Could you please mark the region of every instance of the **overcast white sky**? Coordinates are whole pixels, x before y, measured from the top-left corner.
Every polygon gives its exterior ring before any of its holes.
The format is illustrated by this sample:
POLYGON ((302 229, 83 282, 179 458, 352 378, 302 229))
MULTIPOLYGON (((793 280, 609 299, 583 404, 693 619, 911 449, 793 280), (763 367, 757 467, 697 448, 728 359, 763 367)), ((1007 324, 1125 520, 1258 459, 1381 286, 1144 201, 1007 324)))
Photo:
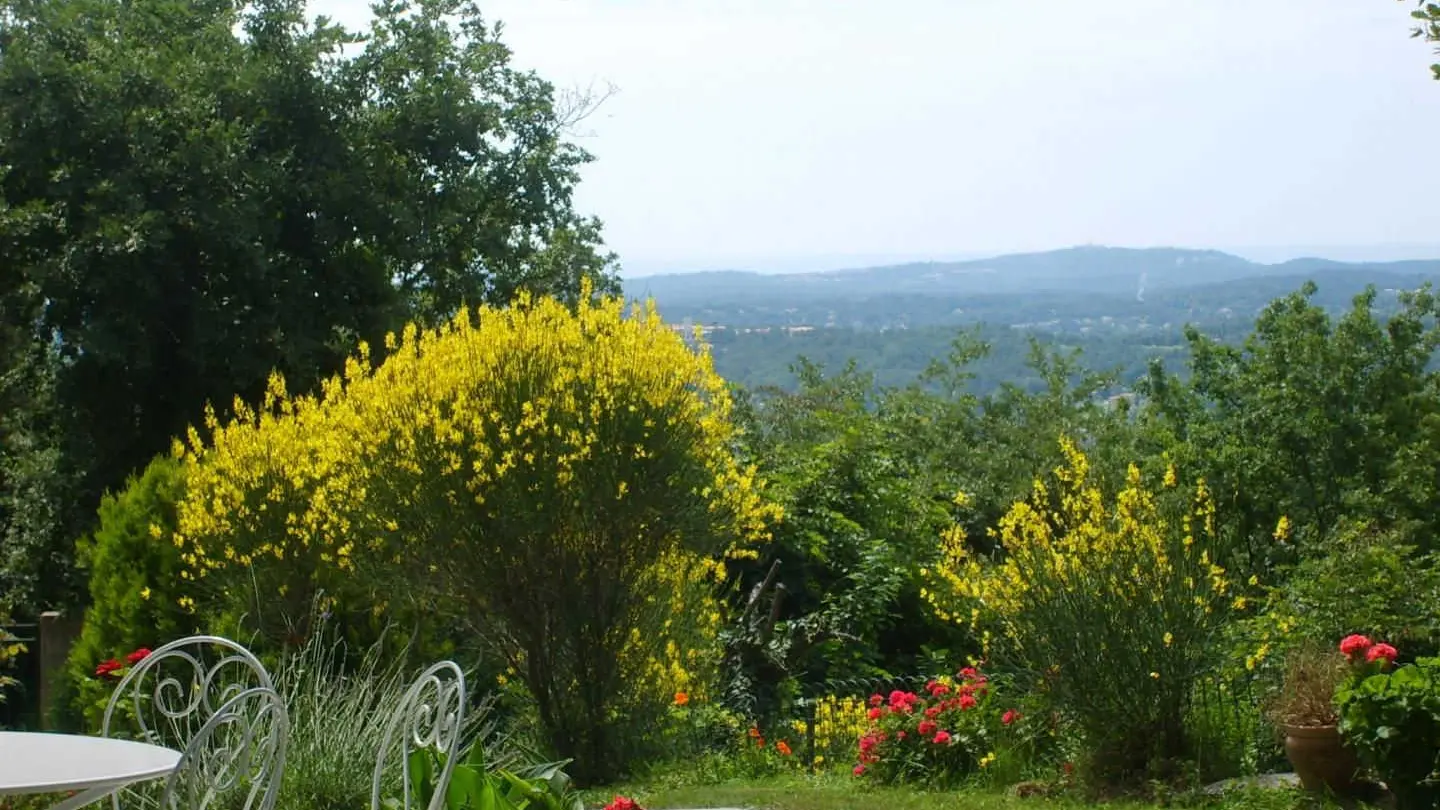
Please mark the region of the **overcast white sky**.
MULTIPOLYGON (((577 194, 577 206, 604 219, 607 239, 630 273, 732 266, 763 269, 857 265, 873 261, 1057 248, 1083 243, 1224 247, 1268 258, 1320 248, 1339 258, 1382 253, 1440 256, 1440 163, 1431 156, 1440 138, 1440 83, 1429 79, 1430 46, 1408 38, 1410 0, 1089 0, 1043 4, 987 0, 481 0, 489 17, 504 21, 516 62, 563 86, 611 83, 618 91, 585 126, 584 146, 596 155, 577 194)), ((366 0, 312 0, 312 9, 358 28, 370 17, 366 0)))

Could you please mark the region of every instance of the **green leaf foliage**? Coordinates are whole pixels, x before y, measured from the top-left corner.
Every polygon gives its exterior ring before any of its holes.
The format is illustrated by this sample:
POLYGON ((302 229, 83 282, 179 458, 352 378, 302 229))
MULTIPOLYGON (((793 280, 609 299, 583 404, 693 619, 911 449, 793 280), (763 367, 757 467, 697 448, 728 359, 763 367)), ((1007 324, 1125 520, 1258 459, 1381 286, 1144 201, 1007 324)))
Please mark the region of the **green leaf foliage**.
POLYGON ((122 659, 134 649, 156 647, 198 629, 177 602, 184 593, 180 554, 172 539, 175 530, 176 506, 185 493, 185 469, 171 457, 158 457, 122 491, 102 499, 97 532, 78 543, 81 564, 89 571, 90 603, 80 637, 72 648, 60 688, 70 726, 83 719, 85 728, 98 728, 99 714, 113 684, 97 681, 93 674, 97 664, 109 658, 122 659))
POLYGON ((1309 283, 1298 292, 1272 302, 1259 316, 1253 334, 1240 346, 1224 345, 1194 330, 1189 331, 1191 379, 1185 383, 1157 372, 1142 386, 1156 424, 1173 438, 1176 460, 1205 474, 1226 517, 1228 555, 1243 569, 1267 575, 1278 565, 1292 563, 1347 518, 1370 520, 1401 531, 1424 551, 1440 533, 1440 378, 1431 365, 1440 336, 1435 320, 1436 300, 1428 287, 1400 296, 1401 309, 1387 320, 1376 317, 1374 288, 1355 298, 1352 309, 1337 319, 1310 300, 1316 287, 1309 283), (1290 540, 1273 536, 1282 515, 1299 528, 1290 540))
MULTIPOLYGON (((1422 38, 1428 42, 1440 42, 1440 4, 1426 0, 1418 0, 1417 7, 1411 14, 1417 22, 1416 26, 1412 29, 1412 35, 1417 38, 1422 38)), ((1440 63, 1430 66, 1435 79, 1440 80, 1440 63)))
POLYGON ((1440 679, 1440 658, 1420 658, 1389 673, 1376 674, 1342 686, 1335 695, 1340 717, 1339 729, 1346 742, 1355 749, 1363 764, 1374 770, 1395 795, 1397 810, 1418 810, 1435 807, 1440 800, 1440 679))
POLYGON ((795 369, 802 385, 796 394, 770 389, 748 400, 746 454, 755 461, 785 516, 758 560, 732 565, 737 569, 742 618, 728 638, 731 683, 729 698, 736 708, 769 716, 782 698, 773 691, 782 679, 793 678, 812 691, 826 681, 886 677, 890 673, 912 671, 927 645, 944 642, 945 629, 929 620, 919 598, 919 569, 936 555, 939 534, 949 520, 948 496, 920 464, 906 426, 905 402, 882 397, 869 376, 850 366, 833 375, 802 359, 795 369))

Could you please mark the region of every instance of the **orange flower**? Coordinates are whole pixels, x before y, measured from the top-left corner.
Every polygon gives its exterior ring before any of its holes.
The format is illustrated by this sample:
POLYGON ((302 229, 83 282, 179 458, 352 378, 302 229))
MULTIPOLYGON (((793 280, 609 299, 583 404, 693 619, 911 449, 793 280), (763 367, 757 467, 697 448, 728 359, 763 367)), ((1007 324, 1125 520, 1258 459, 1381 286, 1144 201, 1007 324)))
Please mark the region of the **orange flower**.
POLYGON ((760 732, 758 727, 751 727, 748 733, 749 737, 753 739, 760 739, 760 732))
POLYGON ((689 695, 685 692, 681 691, 674 694, 674 705, 678 707, 686 706, 690 700, 689 695))
POLYGON ((777 751, 783 756, 787 757, 792 755, 792 749, 784 739, 776 742, 775 746, 777 751))

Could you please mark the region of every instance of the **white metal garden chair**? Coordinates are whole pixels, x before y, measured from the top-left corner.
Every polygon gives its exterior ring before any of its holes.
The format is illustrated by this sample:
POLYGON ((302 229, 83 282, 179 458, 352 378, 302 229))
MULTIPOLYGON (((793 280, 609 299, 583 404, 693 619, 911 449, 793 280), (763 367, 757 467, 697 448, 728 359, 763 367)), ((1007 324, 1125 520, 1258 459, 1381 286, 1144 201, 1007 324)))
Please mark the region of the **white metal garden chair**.
POLYGON ((409 687, 386 727, 373 772, 371 810, 386 810, 382 797, 386 773, 392 755, 398 755, 400 762, 400 810, 410 810, 413 795, 410 771, 410 754, 416 750, 432 749, 443 756, 444 762, 435 781, 433 794, 426 810, 439 810, 445 805, 447 789, 456 760, 464 754, 461 749, 466 707, 466 689, 463 671, 452 661, 442 661, 427 668, 409 687))
MULTIPOLYGON (((183 751, 178 766, 166 780, 160 802, 163 810, 206 810, 224 797, 226 810, 271 810, 278 795, 288 736, 288 717, 285 706, 263 664, 243 646, 218 636, 193 636, 167 643, 133 665, 112 694, 103 718, 102 735, 107 737, 124 735, 183 751), (229 800, 229 795, 244 790, 244 804, 229 800)), ((123 791, 130 800, 139 801, 147 797, 142 791, 123 791)), ((112 797, 113 810, 121 810, 121 793, 112 797)))
POLYGON ((177 767, 166 780, 161 798, 161 810, 208 810, 216 807, 228 810, 272 810, 282 781, 288 732, 288 717, 283 700, 275 690, 263 687, 246 690, 232 697, 217 709, 189 742, 177 767), (233 797, 244 796, 243 804, 233 797))

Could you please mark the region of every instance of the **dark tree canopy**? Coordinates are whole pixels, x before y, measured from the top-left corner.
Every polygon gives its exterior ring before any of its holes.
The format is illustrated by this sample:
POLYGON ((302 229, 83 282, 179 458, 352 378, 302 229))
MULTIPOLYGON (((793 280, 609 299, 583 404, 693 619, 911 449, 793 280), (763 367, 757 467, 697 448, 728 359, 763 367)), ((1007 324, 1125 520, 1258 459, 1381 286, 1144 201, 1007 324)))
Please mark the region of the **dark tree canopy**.
POLYGON ((564 138, 572 111, 559 109, 549 83, 509 66, 510 53, 471 3, 448 0, 378 3, 370 31, 355 36, 323 19, 308 20, 301 0, 0 0, 0 362, 3 429, 0 522, 6 530, 0 591, 38 607, 75 601, 69 544, 89 527, 102 490, 115 487, 199 418, 205 404, 255 396, 273 368, 301 391, 334 370, 348 349, 412 318, 433 322, 467 304, 506 302, 521 288, 573 297, 583 276, 613 287, 613 262, 600 246, 598 223, 575 214, 570 197, 587 154, 564 138))

